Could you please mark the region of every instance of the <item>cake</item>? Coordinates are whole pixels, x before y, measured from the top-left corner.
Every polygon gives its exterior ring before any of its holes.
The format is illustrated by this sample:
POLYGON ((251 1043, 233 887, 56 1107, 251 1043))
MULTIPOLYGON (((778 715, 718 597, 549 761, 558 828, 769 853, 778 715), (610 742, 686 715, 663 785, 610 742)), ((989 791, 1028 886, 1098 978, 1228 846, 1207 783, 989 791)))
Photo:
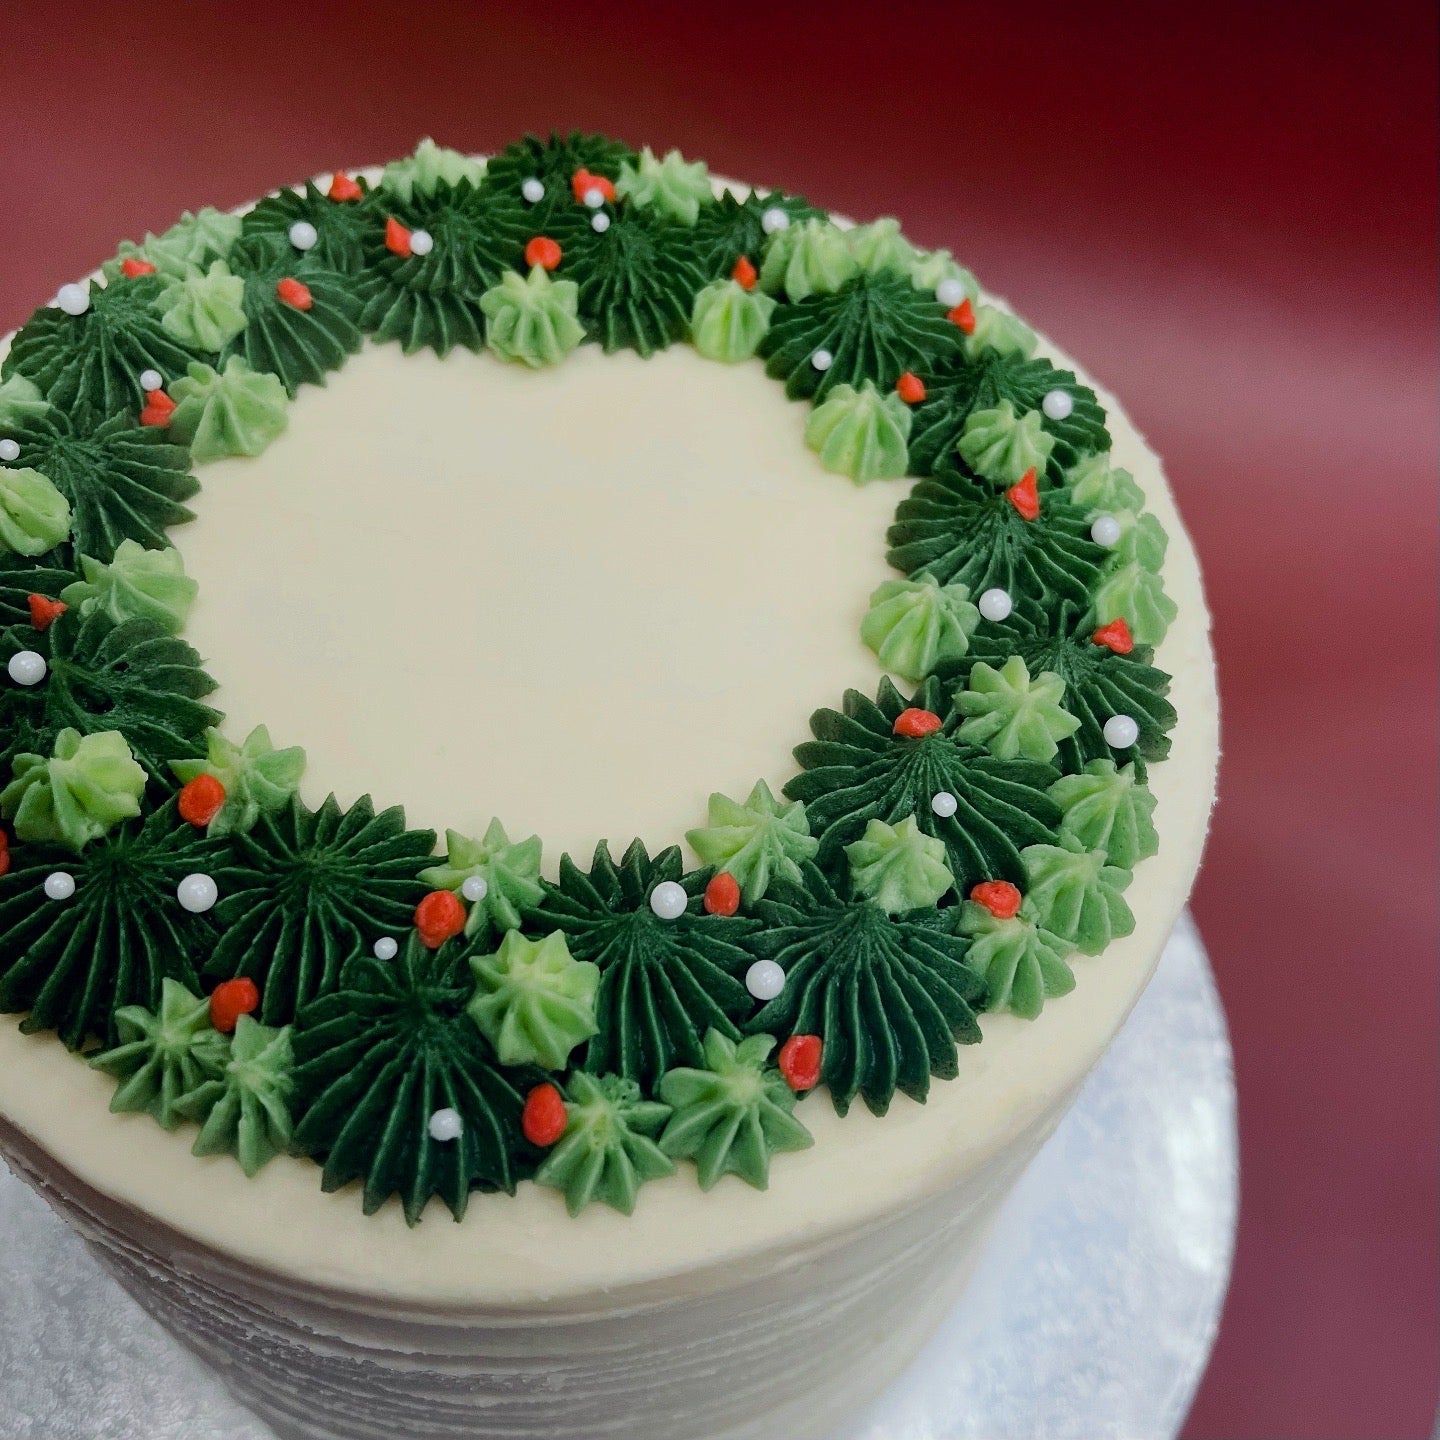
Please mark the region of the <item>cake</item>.
POLYGON ((579 133, 521 140, 486 161, 426 143, 385 168, 329 173, 229 215, 205 208, 119 251, 10 336, 0 371, 0 1153, 82 1233, 117 1280, 287 1440, 821 1437, 857 1413, 905 1364, 960 1293, 998 1208, 1128 1014, 1151 974, 1197 870, 1215 784, 1217 707, 1200 574, 1158 462, 1115 402, 945 252, 917 248, 890 218, 854 226, 795 195, 716 180, 702 163, 579 133))

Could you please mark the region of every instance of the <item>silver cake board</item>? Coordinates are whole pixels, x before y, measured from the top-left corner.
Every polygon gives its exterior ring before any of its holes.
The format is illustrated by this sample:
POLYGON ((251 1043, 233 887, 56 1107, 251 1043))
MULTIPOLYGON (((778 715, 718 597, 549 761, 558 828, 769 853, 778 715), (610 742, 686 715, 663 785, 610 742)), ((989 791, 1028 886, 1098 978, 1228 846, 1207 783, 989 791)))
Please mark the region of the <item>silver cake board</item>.
MULTIPOLYGON (((1235 1094, 1225 1023, 1202 944, 1188 916, 1181 920, 1134 1015, 1007 1203, 971 1284, 956 1308, 898 1383, 835 1440, 1172 1440, 1179 1432, 1211 1348, 1229 1274, 1237 1206, 1235 1094)), ((0 1166, 0 1436, 5 1440, 273 1440, 271 1433, 101 1271, 80 1240, 29 1189, 0 1166)))

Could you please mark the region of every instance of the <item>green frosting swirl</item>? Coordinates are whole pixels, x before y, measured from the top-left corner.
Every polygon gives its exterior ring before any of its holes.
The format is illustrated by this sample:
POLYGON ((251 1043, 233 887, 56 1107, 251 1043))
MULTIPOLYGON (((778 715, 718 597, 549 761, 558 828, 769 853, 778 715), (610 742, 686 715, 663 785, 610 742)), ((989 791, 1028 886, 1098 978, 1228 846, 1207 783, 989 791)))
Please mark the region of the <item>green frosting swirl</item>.
POLYGON ((1161 642, 1178 613, 1178 607, 1166 592, 1161 577, 1140 563, 1132 561, 1122 564, 1106 573, 1095 593, 1094 604, 1096 618, 1103 624, 1121 617, 1126 619, 1135 642, 1154 646, 1161 642))
POLYGON ((485 892, 481 899, 471 903, 466 925, 466 936, 492 936, 519 929, 525 916, 542 901, 544 893, 539 880, 543 845, 538 835, 512 843, 499 819, 492 819, 482 840, 472 840, 453 830, 447 830, 447 863, 421 870, 419 879, 430 887, 458 892, 471 877, 485 882, 485 892))
POLYGON ((1078 731, 1081 722, 1064 708, 1065 680, 1055 672, 1043 672, 1032 678, 1022 657, 1015 655, 998 670, 980 660, 972 667, 968 688, 955 696, 955 707, 965 719, 958 732, 960 740, 984 746, 999 759, 1023 758, 1050 762, 1059 751, 1059 742, 1078 731))
POLYGON ((486 344, 498 357, 537 368, 559 363, 575 349, 585 337, 585 328, 577 318, 579 286, 571 280, 554 280, 544 268, 536 264, 527 278, 514 271, 506 271, 499 284, 484 291, 478 304, 486 318, 486 344))
POLYGON ((12 782, 0 792, 0 814, 12 822, 16 836, 23 841, 51 841, 78 853, 90 842, 99 839, 124 820, 138 815, 146 780, 145 770, 136 762, 123 734, 115 729, 82 736, 78 730, 66 728, 58 733, 52 757, 25 752, 14 757, 12 782))
POLYGON ((907 440, 912 422, 911 412, 895 392, 882 395, 868 378, 857 389, 848 384, 836 385, 810 415, 805 429, 805 443, 816 452, 827 471, 847 475, 860 485, 878 479, 904 477, 908 465, 907 440))
POLYGON ((1136 920, 1121 892, 1133 881, 1132 871, 1108 864, 1104 851, 1088 851, 1079 841, 1061 834, 1060 844, 1033 846, 1022 853, 1029 881, 1025 902, 1038 925, 1076 946, 1083 954, 1098 955, 1113 939, 1133 933, 1136 920))
POLYGON ((238 747, 214 727, 205 730, 206 758, 175 761, 170 768, 183 784, 205 774, 219 781, 225 792, 225 802, 210 822, 206 832, 213 838, 250 832, 262 815, 272 815, 282 811, 296 793, 307 760, 303 747, 274 748, 266 725, 256 726, 238 747))
POLYGON ((16 373, 0 382, 0 430, 9 430, 31 418, 43 416, 49 408, 49 403, 44 397, 39 387, 24 375, 16 373))
POLYGON ((1022 1018, 1033 1019, 1041 1013, 1045 999, 1068 994, 1076 983, 1066 959, 1072 948, 1066 941, 1040 926, 1022 904, 1021 914, 1009 919, 999 919, 981 904, 967 900, 961 904, 957 928, 971 940, 966 963, 984 979, 987 1010, 1007 1010, 1022 1018))
POLYGON ((688 226, 695 225, 702 206, 713 203, 714 197, 707 167, 703 161, 687 162, 678 150, 673 149, 658 159, 647 145, 636 159, 622 162, 615 186, 617 196, 637 206, 653 209, 663 215, 688 226))
POLYGON ((636 1082, 616 1076, 593 1076, 577 1070, 565 1085, 567 1123, 565 1133, 535 1173, 535 1182, 563 1192, 569 1215, 578 1216, 591 1202, 600 1202, 628 1216, 633 1213, 641 1184, 675 1173, 675 1165, 654 1140, 671 1113, 670 1105, 645 1100, 636 1082))
POLYGON ((1051 786, 1049 794, 1063 813, 1060 831, 1061 841, 1074 841, 1087 850, 1105 852, 1112 864, 1127 869, 1158 852, 1159 838, 1152 819, 1157 802, 1146 786, 1137 780, 1133 762, 1118 768, 1113 758, 1089 761, 1082 773, 1064 776, 1051 786))
POLYGON ((774 298, 756 289, 747 290, 733 279, 712 282, 696 294, 691 316, 691 338, 696 349, 707 358, 725 363, 735 363, 750 358, 756 353, 768 330, 771 315, 777 303, 774 298))
POLYGON ((1017 418, 1011 400, 1003 399, 993 408, 971 412, 967 419, 957 447, 962 458, 980 475, 1006 485, 1016 484, 1030 469, 1042 474, 1055 443, 1054 437, 1043 430, 1041 412, 1032 410, 1017 418))
POLYGON ((294 1089, 291 1027, 270 1028, 243 1014, 238 1020, 223 1071, 218 1077, 205 1079, 175 1100, 175 1109, 186 1118, 200 1122, 201 1128, 192 1150, 196 1156, 234 1154, 248 1178, 255 1176, 275 1155, 288 1152, 294 1135, 289 1101, 294 1089))
POLYGON ((790 302, 798 302, 811 295, 836 293, 862 269, 850 247, 845 232, 826 219, 812 217, 777 231, 769 238, 759 276, 759 285, 770 294, 783 293, 790 302))
POLYGON ((658 1143, 666 1156, 695 1160, 701 1190, 710 1190, 725 1174, 734 1174, 754 1188, 767 1189, 771 1155, 810 1148, 814 1137, 793 1114, 797 1098, 780 1073, 766 1064, 776 1042, 771 1035, 756 1034, 738 1043, 715 1029, 704 1037, 704 1068, 682 1068, 669 1071, 660 1082, 660 1099, 674 1110, 658 1143))
POLYGON ((428 198, 434 195, 442 183, 455 187, 463 180, 478 188, 486 174, 486 161, 473 159, 455 150, 439 146, 433 139, 425 137, 411 155, 391 162, 384 167, 379 188, 407 203, 417 195, 428 198))
POLYGON ((506 934, 496 953, 471 957, 470 964, 477 992, 467 1012, 492 1045, 503 1065, 536 1064, 547 1070, 563 1069, 573 1048, 598 1032, 595 1007, 601 972, 594 964, 573 959, 563 934, 557 931, 533 941, 513 930, 506 934))
POLYGON ((184 346, 217 353, 244 330, 248 321, 243 305, 246 285, 242 277, 232 274, 226 261, 216 259, 204 273, 170 282, 160 301, 162 325, 168 335, 184 346))
POLYGON ((911 276, 918 257, 917 249, 901 234, 898 219, 883 217, 867 224, 856 226, 844 232, 850 252, 862 270, 871 275, 886 271, 905 276, 911 276))
POLYGON ((240 355, 231 355, 220 370, 199 362, 191 362, 186 375, 170 385, 169 394, 177 403, 168 428, 175 441, 188 446, 193 459, 201 464, 236 455, 259 456, 285 429, 288 422, 286 389, 274 374, 255 371, 240 355))
POLYGON ((862 641, 874 651, 885 670, 916 682, 931 672, 939 661, 963 658, 969 647, 969 638, 980 622, 979 609, 969 601, 969 588, 961 582, 943 586, 931 575, 921 570, 914 579, 885 581, 871 594, 868 612, 861 626, 862 641))
POLYGON ((855 893, 875 902, 886 913, 897 914, 933 906, 955 884, 946 860, 945 842, 922 833, 913 814, 892 825, 880 819, 870 819, 862 838, 845 847, 855 893))
POLYGON ((1113 466, 1109 451, 1086 456, 1066 471, 1064 477, 1072 503, 1091 514, 1106 513, 1117 515, 1127 511, 1138 511, 1144 504, 1144 495, 1127 470, 1113 466))
POLYGON ((85 555, 78 560, 84 577, 65 587, 59 598, 83 615, 100 610, 117 623, 134 618, 150 619, 175 635, 183 629, 198 590, 197 582, 185 575, 181 553, 172 547, 161 550, 147 549, 133 540, 125 540, 118 546, 111 561, 106 563, 85 555))
POLYGON ((1038 343, 1036 334, 1015 315, 990 305, 979 304, 974 306, 974 329, 962 342, 966 356, 975 361, 988 351, 1001 355, 1012 355, 1028 358, 1033 355, 1038 343))
POLYGON ((177 980, 165 978, 157 1014, 141 1006, 128 1006, 116 1011, 115 1022, 121 1043, 89 1059, 92 1067, 105 1071, 119 1081, 110 1106, 111 1111, 148 1113, 167 1130, 174 1130, 187 1115, 182 1103, 205 1083, 224 1074, 228 1048, 226 1038, 211 1026, 209 1000, 195 995, 177 980))
POLYGON ((241 217, 210 207, 205 207, 195 213, 185 212, 177 222, 159 235, 147 234, 142 243, 122 242, 115 258, 105 263, 103 270, 109 283, 125 280, 120 263, 129 258, 143 260, 155 266, 157 275, 166 279, 181 280, 200 274, 208 263, 226 255, 240 234, 243 222, 241 217))
POLYGON ((972 273, 956 261, 950 251, 944 249, 917 252, 909 268, 909 274, 913 285, 918 289, 933 292, 943 281, 952 279, 960 281, 966 297, 973 303, 978 299, 979 286, 972 273))
POLYGON ((787 804, 774 796, 767 782, 759 780, 743 804, 716 792, 709 797, 708 826, 687 832, 686 840, 702 861, 734 876, 746 901, 760 900, 775 879, 801 881, 801 865, 815 855, 820 843, 811 836, 804 805, 797 801, 787 804))
POLYGON ((31 557, 42 555, 66 539, 70 533, 72 515, 70 503, 48 476, 30 468, 4 469, 0 470, 0 549, 31 557))

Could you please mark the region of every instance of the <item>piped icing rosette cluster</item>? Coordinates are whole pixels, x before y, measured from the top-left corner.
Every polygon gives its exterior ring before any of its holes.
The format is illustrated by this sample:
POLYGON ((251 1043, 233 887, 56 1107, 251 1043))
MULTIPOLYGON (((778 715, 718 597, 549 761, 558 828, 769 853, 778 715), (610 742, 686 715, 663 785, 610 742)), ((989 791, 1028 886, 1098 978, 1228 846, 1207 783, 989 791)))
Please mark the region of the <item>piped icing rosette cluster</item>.
POLYGON ((1105 414, 1092 391, 1036 353, 1036 337, 946 252, 917 248, 890 218, 846 227, 796 195, 719 189, 702 163, 577 133, 521 140, 486 162, 426 142, 370 181, 343 173, 270 196, 239 217, 205 209, 119 250, 95 281, 66 287, 16 334, 0 376, 0 1005, 116 1079, 114 1107, 193 1129, 196 1154, 232 1153, 250 1175, 282 1153, 313 1158, 326 1190, 358 1183, 367 1212, 396 1198, 413 1224, 436 1198, 460 1219, 473 1194, 534 1182, 561 1192, 572 1215, 595 1203, 631 1213, 644 1185, 689 1166, 706 1190, 728 1176, 764 1189, 774 1158, 812 1143, 797 1099, 820 1088, 842 1114, 857 1099, 877 1114, 957 1073, 957 1045, 980 1043, 985 1011, 1032 1017, 1084 979, 1076 964, 1134 928, 1124 891, 1158 844, 1146 767, 1165 759, 1176 717, 1153 655, 1176 611, 1163 585, 1166 538, 1131 476, 1111 462, 1105 414), (196 466, 282 444, 290 399, 338 370, 367 341, 444 354, 458 345, 541 371, 587 344, 646 355, 686 341, 717 364, 757 363, 810 412, 804 439, 825 471, 900 491, 887 555, 897 574, 874 591, 860 633, 885 676, 813 715, 788 784, 714 797, 680 846, 634 843, 544 869, 542 840, 493 822, 481 837, 408 828, 401 810, 302 801, 303 749, 230 733, 206 700, 216 686, 182 633, 196 592, 168 532, 192 517, 196 466))

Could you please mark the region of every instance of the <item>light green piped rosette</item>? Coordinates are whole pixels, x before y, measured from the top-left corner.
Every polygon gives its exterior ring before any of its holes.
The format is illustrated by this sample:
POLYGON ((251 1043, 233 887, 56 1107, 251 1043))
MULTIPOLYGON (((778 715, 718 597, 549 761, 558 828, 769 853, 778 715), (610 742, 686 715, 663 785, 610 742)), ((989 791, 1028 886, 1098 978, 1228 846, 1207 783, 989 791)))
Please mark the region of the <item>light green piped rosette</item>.
POLYGON ((976 902, 967 900, 961 905, 957 928, 972 941, 965 962, 985 980, 989 1010, 1007 1010, 1022 1018, 1034 1018, 1041 1013, 1045 999, 1069 994, 1076 982, 1066 959, 1072 948, 1067 941, 1039 926, 1023 904, 1020 915, 1002 920, 976 902))
POLYGON ((669 1105, 644 1099, 635 1081, 612 1075, 597 1077, 577 1070, 566 1083, 566 1132, 535 1173, 535 1183, 562 1191, 569 1214, 576 1217, 591 1203, 600 1202, 628 1216, 633 1213, 641 1185, 675 1173, 675 1165, 654 1140, 672 1112, 669 1105))
POLYGON ((210 260, 227 255, 242 231, 242 218, 209 206, 193 214, 186 211, 174 225, 159 235, 147 234, 142 243, 122 242, 115 257, 104 264, 103 271, 109 284, 124 279, 122 262, 127 259, 138 259, 151 264, 162 278, 182 280, 199 274, 210 260))
POLYGON ((138 815, 147 777, 120 731, 105 731, 84 735, 68 727, 58 733, 52 757, 22 752, 13 759, 13 779, 0 794, 0 815, 12 822, 16 836, 23 841, 51 841, 78 853, 89 843, 104 836, 118 824, 138 815))
POLYGON ((207 1082, 221 1077, 228 1059, 228 1039, 211 1026, 209 1000, 193 994, 180 982, 167 977, 162 983, 162 996, 158 1014, 137 1005, 118 1009, 114 1017, 120 1044, 93 1057, 89 1063, 119 1080, 110 1107, 113 1112, 148 1113, 167 1130, 174 1130, 187 1116, 180 1103, 207 1082))
POLYGON ((774 880, 783 879, 798 884, 803 880, 801 865, 817 853, 820 841, 811 836, 804 803, 779 801, 763 779, 756 784, 743 804, 716 792, 710 796, 707 827, 688 831, 686 839, 703 864, 715 866, 735 877, 746 902, 761 900, 774 880))
POLYGON ((418 878, 430 887, 464 893, 467 880, 483 882, 483 894, 471 903, 464 932, 472 937, 488 928, 501 933, 521 928, 525 912, 538 905, 545 895, 539 881, 542 857, 542 841, 535 834, 522 841, 512 842, 499 819, 492 819, 482 840, 473 840, 454 830, 446 831, 447 855, 445 863, 422 870, 418 878))
POLYGON ((797 302, 811 295, 836 292, 860 271, 860 266, 851 250, 844 231, 830 222, 813 217, 777 231, 769 237, 759 276, 760 288, 769 293, 784 293, 790 301, 797 302))
POLYGON ((774 298, 756 289, 748 290, 734 279, 715 281, 697 292, 691 315, 691 337, 696 350, 707 358, 725 363, 734 363, 751 358, 757 351, 768 330, 771 316, 777 303, 774 298))
POLYGON ((215 260, 204 273, 173 281, 161 296, 161 323, 166 333, 182 345, 217 352, 243 331, 249 322, 243 308, 244 280, 233 274, 224 260, 215 260))
POLYGON ((957 444, 960 455, 980 476, 1008 486, 1019 482, 1029 470, 1043 472, 1055 443, 1054 437, 1044 430, 1040 411, 1032 410, 1017 418, 1011 400, 1003 398, 995 407, 973 412, 966 419, 964 430, 957 444))
POLYGON ((674 1111, 659 1141, 662 1151, 673 1159, 688 1158, 696 1162, 701 1189, 709 1191, 725 1174, 733 1174, 759 1190, 767 1189, 771 1154, 808 1149, 814 1141, 806 1127, 793 1116, 796 1098, 782 1076, 766 1064, 776 1041, 769 1035, 755 1035, 737 1043, 712 1028, 703 1041, 705 1068, 682 1068, 668 1071, 659 1084, 660 1099, 674 1111))
POLYGON ((860 485, 879 479, 904 477, 908 466, 908 439, 913 420, 912 413, 896 393, 881 394, 868 379, 858 389, 846 384, 835 385, 825 400, 813 410, 806 425, 805 443, 816 452, 827 471, 847 475, 860 485))
POLYGON ((218 1078, 208 1078, 178 1097, 173 1106, 181 1116, 202 1124, 192 1152, 198 1156, 233 1154, 248 1177, 254 1177, 272 1158, 289 1150, 294 1132, 289 1100, 294 1088, 292 1073, 293 1059, 290 1027, 270 1028, 256 1021, 249 1015, 241 1015, 238 1020, 223 1071, 218 1078))
POLYGON ((1048 762, 1058 753, 1058 742, 1078 731, 1081 722, 1062 706, 1066 683, 1060 675, 1046 670, 1032 679, 1023 657, 1013 656, 998 670, 981 661, 972 668, 968 689, 956 693, 955 706, 965 718, 957 733, 959 740, 986 747, 997 758, 1007 760, 1022 758, 1048 762))
POLYGON ((508 270, 497 285, 485 291, 479 302, 486 319, 486 344, 501 360, 516 361, 536 369, 560 363, 584 340, 585 330, 578 318, 578 285, 573 281, 553 279, 543 267, 536 265, 526 277, 508 270))
POLYGON ((1096 617, 1102 625, 1120 617, 1125 618, 1137 643, 1159 645, 1179 610, 1165 591, 1161 573, 1169 540, 1158 520, 1152 514, 1124 510, 1109 513, 1120 527, 1120 537, 1111 548, 1110 557, 1092 599, 1096 617))
POLYGON ((62 589, 60 600, 83 615, 101 611, 117 623, 136 618, 150 619, 176 635, 183 629, 198 590, 197 582, 185 575, 182 555, 175 549, 149 550, 133 540, 122 541, 108 565, 86 555, 79 558, 83 577, 62 589))
POLYGON ((208 825, 207 834, 213 838, 250 831, 262 814, 273 814, 284 807, 298 788, 307 760, 302 747, 274 748, 267 726, 256 726, 238 747, 214 727, 206 731, 207 753, 206 758, 173 762, 171 769, 183 784, 206 774, 219 781, 225 791, 225 802, 208 825))
POLYGON ((882 217, 870 223, 856 226, 845 232, 850 251, 860 268, 868 274, 875 275, 886 272, 902 276, 910 276, 918 256, 916 249, 902 234, 898 220, 888 217, 882 217))
POLYGON ((968 359, 977 359, 986 351, 992 351, 1000 355, 1018 355, 1027 359, 1034 354, 1038 343, 1036 333, 1015 316, 997 307, 978 303, 974 307, 974 327, 972 332, 964 338, 963 346, 968 359))
POLYGON ((272 373, 254 371, 242 356, 234 355, 218 370, 200 362, 191 362, 186 375, 173 382, 167 393, 177 403, 169 424, 170 438, 189 447, 195 462, 206 463, 232 456, 259 456, 285 429, 288 422, 288 397, 282 382, 272 373))
POLYGON ((1080 774, 1063 776, 1050 787, 1047 795, 1062 809, 1061 841, 1073 840, 1087 850, 1106 852, 1111 863, 1130 870, 1138 862, 1159 852, 1159 837, 1152 820, 1157 801, 1145 785, 1137 781, 1133 762, 1119 769, 1113 759, 1100 759, 1089 762, 1080 774))
POLYGON ((595 964, 573 959, 563 933, 556 931, 539 940, 529 940, 517 931, 509 931, 495 954, 472 957, 470 962, 477 993, 466 1010, 505 1065, 535 1064, 551 1071, 563 1068, 575 1046, 597 1033, 596 1002, 601 973, 595 964))
POLYGON ((892 915, 935 905, 955 883, 947 862, 945 842, 922 833, 913 814, 893 826, 877 818, 869 821, 862 838, 845 847, 855 891, 892 915))
POLYGON ((66 539, 70 533, 72 513, 68 500, 47 476, 31 468, 0 468, 0 550, 28 556, 41 555, 66 539))
POLYGON ((979 286, 972 272, 957 262, 949 250, 943 249, 917 252, 909 271, 912 284, 918 289, 934 292, 942 282, 949 280, 958 281, 962 288, 964 298, 976 303, 979 293, 979 286))
POLYGON ((886 670, 914 682, 924 678, 942 661, 962 658, 969 650, 969 641, 980 620, 979 610, 970 600, 968 586, 958 582, 942 586, 928 571, 920 571, 912 580, 893 580, 882 583, 870 596, 870 608, 861 626, 861 636, 886 670))
POLYGON ((668 218, 693 226, 697 221, 701 206, 710 203, 714 198, 707 167, 703 161, 687 162, 678 150, 672 149, 661 158, 656 157, 650 147, 645 146, 636 162, 624 161, 615 183, 616 195, 637 206, 654 210, 668 218))
POLYGON ((1109 864, 1103 851, 1088 851, 1077 841, 1062 835, 1059 845, 1033 845, 1021 851, 1028 879, 1025 903, 1041 926, 1077 947, 1083 954, 1098 955, 1112 940, 1133 933, 1136 921, 1122 893, 1134 878, 1131 871, 1109 864))
POLYGON ((1088 512, 1091 518, 1099 514, 1119 515, 1125 512, 1141 510, 1145 497, 1127 470, 1113 465, 1109 452, 1086 456, 1065 472, 1064 477, 1072 503, 1088 512))
POLYGON ((31 419, 43 416, 50 407, 36 383, 17 373, 0 382, 0 430, 12 429, 31 419))
POLYGON ((486 161, 473 159, 455 150, 440 146, 429 136, 421 141, 412 155, 389 163, 383 169, 379 188, 407 203, 417 194, 426 198, 433 196, 442 182, 454 186, 465 180, 478 187, 486 172, 486 161))

